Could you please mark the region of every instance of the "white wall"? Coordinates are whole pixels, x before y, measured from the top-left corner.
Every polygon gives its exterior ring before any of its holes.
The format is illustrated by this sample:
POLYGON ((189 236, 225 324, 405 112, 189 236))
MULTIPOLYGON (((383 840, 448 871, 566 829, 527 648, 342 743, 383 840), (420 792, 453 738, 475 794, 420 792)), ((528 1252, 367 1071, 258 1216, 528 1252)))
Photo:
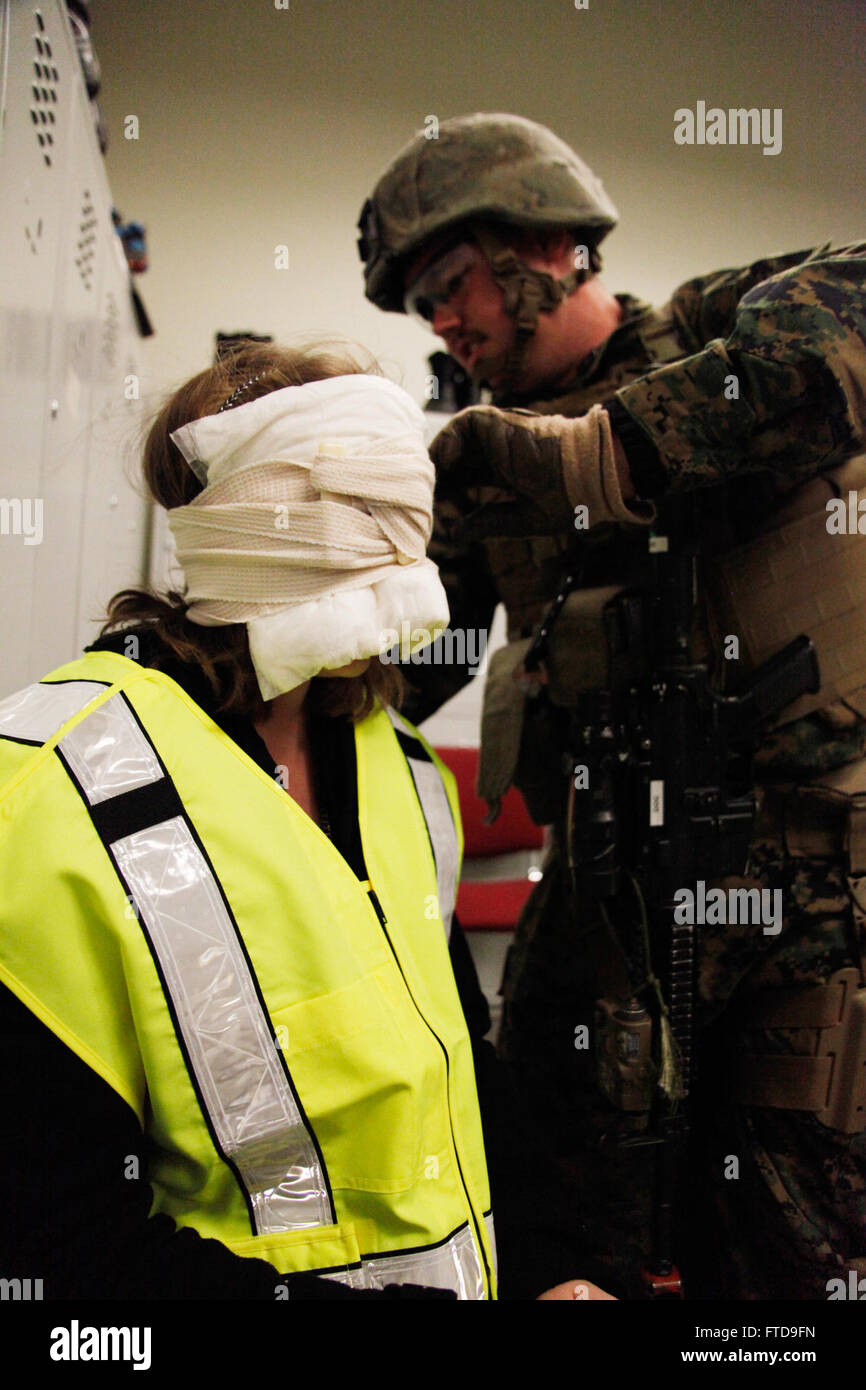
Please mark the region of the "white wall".
POLYGON ((590 0, 586 11, 565 0, 294 0, 277 11, 271 0, 93 0, 94 35, 104 72, 103 109, 113 138, 107 157, 112 186, 123 211, 148 223, 153 269, 142 281, 159 332, 150 350, 157 385, 183 379, 208 359, 215 327, 251 326, 283 337, 334 330, 363 340, 419 395, 429 338, 400 315, 383 315, 363 300, 354 229, 360 207, 381 169, 432 112, 442 118, 476 109, 513 110, 550 124, 596 168, 621 211, 621 226, 607 242, 607 279, 613 287, 657 298, 689 275, 826 239, 850 239, 862 231, 866 8, 853 0, 689 0, 590 0), (673 142, 673 111, 701 99, 713 104, 783 108, 784 150, 773 158, 752 147, 681 147, 673 142), (290 270, 274 270, 273 247, 282 242, 290 250, 290 270), (123 139, 123 117, 139 116, 140 139, 123 139))

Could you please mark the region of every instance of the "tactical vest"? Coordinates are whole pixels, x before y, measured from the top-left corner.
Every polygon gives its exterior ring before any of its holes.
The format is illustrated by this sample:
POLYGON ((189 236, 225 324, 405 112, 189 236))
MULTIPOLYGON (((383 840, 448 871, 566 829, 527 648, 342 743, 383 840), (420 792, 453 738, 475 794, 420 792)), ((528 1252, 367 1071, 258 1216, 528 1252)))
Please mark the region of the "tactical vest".
POLYGON ((452 1289, 464 1300, 495 1297, 492 1217, 471 1049, 446 942, 462 845, 454 780, 410 724, 380 708, 356 727, 359 822, 369 881, 361 883, 321 829, 169 677, 111 652, 89 653, 0 704, 0 877, 0 979, 132 1107, 152 1144, 153 1209, 283 1273, 314 1271, 359 1288, 406 1282, 452 1289))
MULTIPOLYGON (((700 517, 701 584, 694 645, 714 660, 719 685, 736 673, 741 680, 802 632, 811 638, 818 652, 821 688, 784 708, 774 722, 779 727, 843 701, 848 711, 866 720, 866 549, 861 531, 861 509, 866 514, 866 456, 860 455, 828 473, 809 480, 756 513, 749 541, 735 545, 708 498, 700 517), (727 634, 739 637, 739 662, 719 661, 727 634), (836 495, 847 523, 837 529, 829 524, 827 503, 836 495)), ((859 951, 856 965, 838 970, 821 987, 768 991, 766 997, 750 998, 742 1016, 750 1030, 800 1028, 795 1055, 744 1055, 732 1074, 733 1094, 741 1104, 812 1112, 820 1123, 846 1134, 861 1133, 866 1125, 866 809, 866 764, 860 760, 796 786, 759 789, 756 837, 792 857, 839 859, 848 885, 859 951)), ((545 661, 549 681, 534 707, 513 677, 529 648, 540 597, 555 559, 566 550, 558 537, 499 542, 501 547, 525 546, 524 562, 543 553, 548 567, 532 587, 522 583, 515 558, 502 551, 488 558, 511 560, 510 591, 524 596, 524 607, 509 613, 508 644, 492 656, 485 689, 478 791, 495 808, 514 781, 538 823, 559 821, 564 808, 558 711, 573 709, 579 696, 610 684, 603 608, 623 587, 642 584, 633 567, 647 551, 647 530, 598 527, 597 559, 592 553, 593 531, 585 537, 587 585, 569 595, 553 628, 545 661)), ((642 351, 589 373, 593 380, 557 398, 528 405, 542 414, 579 415, 652 367, 681 359, 696 348, 680 341, 670 305, 642 318, 635 326, 642 351)), ((612 956, 603 945, 606 968, 612 956)))

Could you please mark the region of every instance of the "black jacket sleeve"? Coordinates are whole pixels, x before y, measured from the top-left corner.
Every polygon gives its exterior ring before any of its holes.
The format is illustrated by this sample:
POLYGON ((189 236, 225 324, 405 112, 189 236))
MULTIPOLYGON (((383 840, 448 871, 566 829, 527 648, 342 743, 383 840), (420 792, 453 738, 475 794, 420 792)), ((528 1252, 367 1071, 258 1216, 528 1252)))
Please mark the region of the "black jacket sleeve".
MULTIPOLYGON (((499 598, 482 546, 476 543, 460 544, 454 538, 455 529, 462 517, 454 502, 438 499, 434 505, 433 528, 427 556, 437 564, 449 607, 449 629, 466 643, 470 631, 483 633, 486 642, 499 598)), ((420 724, 460 691, 475 674, 466 660, 457 660, 461 649, 450 645, 452 638, 441 636, 427 648, 423 648, 412 656, 401 654, 400 670, 409 686, 403 712, 416 725, 420 724)))

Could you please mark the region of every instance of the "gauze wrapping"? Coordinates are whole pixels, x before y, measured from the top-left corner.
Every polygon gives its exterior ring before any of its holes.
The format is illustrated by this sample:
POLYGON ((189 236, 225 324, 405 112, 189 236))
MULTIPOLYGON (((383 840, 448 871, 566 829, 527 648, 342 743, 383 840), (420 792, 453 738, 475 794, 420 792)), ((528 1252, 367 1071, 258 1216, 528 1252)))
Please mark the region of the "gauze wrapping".
POLYGON ((423 414, 404 390, 381 377, 353 374, 274 391, 249 403, 185 425, 170 436, 205 487, 189 504, 169 510, 168 518, 185 578, 189 619, 206 626, 246 622, 252 659, 263 698, 271 699, 319 673, 389 649, 403 623, 410 623, 413 650, 434 639, 449 621, 447 600, 435 565, 425 557, 431 530, 435 472, 423 442, 423 414))

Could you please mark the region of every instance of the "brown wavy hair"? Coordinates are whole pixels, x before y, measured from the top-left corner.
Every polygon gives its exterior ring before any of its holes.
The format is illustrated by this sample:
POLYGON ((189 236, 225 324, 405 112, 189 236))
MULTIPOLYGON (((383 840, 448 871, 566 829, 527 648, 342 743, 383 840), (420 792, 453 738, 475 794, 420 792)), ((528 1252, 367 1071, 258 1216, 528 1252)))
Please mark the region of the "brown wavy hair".
MULTIPOLYGON (((319 346, 305 350, 267 343, 245 343, 182 385, 165 402, 150 427, 143 449, 143 476, 149 498, 168 510, 189 503, 203 488, 169 436, 185 424, 218 412, 221 406, 243 382, 258 377, 238 398, 238 404, 249 402, 273 391, 341 375, 360 374, 382 375, 379 365, 356 349, 336 351, 319 346)), ((217 710, 254 720, 265 715, 267 707, 261 695, 249 651, 246 624, 240 623, 209 628, 188 620, 185 595, 174 590, 162 595, 150 588, 128 588, 117 593, 110 601, 101 634, 132 626, 149 625, 174 656, 201 669, 214 693, 217 710)), ((373 658, 366 672, 357 678, 314 678, 308 697, 317 711, 333 717, 345 716, 357 723, 372 711, 377 701, 399 707, 405 686, 397 669, 373 658)))

